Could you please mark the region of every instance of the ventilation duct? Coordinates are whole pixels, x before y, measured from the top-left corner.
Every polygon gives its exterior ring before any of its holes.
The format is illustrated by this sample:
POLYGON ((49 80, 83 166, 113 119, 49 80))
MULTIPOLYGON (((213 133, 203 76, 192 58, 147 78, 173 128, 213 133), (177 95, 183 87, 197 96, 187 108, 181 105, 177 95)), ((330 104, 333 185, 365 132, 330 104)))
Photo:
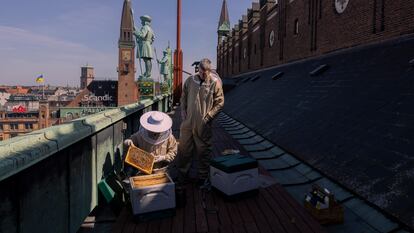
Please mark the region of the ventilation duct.
POLYGON ((252 77, 247 77, 241 81, 243 82, 241 83, 244 83, 248 82, 251 78, 252 77))
POLYGON ((413 59, 409 61, 410 66, 414 67, 414 59, 413 59))
POLYGON ((280 78, 284 75, 284 72, 280 72, 282 71, 278 72, 272 77, 272 80, 276 80, 280 78))
POLYGON ((329 69, 329 65, 325 64, 324 64, 322 65, 321 65, 309 73, 311 77, 312 76, 316 76, 319 75, 323 73, 329 69))
POLYGON ((262 76, 259 75, 254 76, 251 80, 253 82, 260 78, 262 76))

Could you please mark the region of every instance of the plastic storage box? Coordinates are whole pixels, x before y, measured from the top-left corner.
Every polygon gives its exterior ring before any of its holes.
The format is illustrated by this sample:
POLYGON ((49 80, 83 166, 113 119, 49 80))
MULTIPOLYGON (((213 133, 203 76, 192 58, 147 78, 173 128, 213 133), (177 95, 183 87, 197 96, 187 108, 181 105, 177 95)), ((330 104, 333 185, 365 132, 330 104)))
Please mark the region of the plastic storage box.
POLYGON ((130 192, 130 198, 134 216, 158 211, 174 209, 176 205, 175 200, 175 185, 171 179, 167 174, 163 173, 163 174, 148 175, 131 177, 130 180, 131 189, 130 192))
POLYGON ((244 193, 251 191, 257 190, 259 186, 258 173, 258 164, 256 160, 252 158, 237 154, 235 155, 223 156, 215 158, 211 161, 210 168, 210 178, 212 186, 223 193, 228 196, 232 196, 244 193))

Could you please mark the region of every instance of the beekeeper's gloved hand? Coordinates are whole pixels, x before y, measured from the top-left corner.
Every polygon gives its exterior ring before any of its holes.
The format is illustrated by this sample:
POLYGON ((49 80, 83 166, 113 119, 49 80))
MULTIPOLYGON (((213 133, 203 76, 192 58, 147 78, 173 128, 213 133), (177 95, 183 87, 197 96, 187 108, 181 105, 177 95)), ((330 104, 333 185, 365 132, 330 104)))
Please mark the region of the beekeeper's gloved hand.
POLYGON ((130 146, 134 145, 132 140, 131 139, 127 139, 124 141, 124 145, 129 146, 130 146))
POLYGON ((154 160, 155 163, 163 161, 166 161, 166 156, 164 155, 158 155, 160 156, 156 156, 154 160))

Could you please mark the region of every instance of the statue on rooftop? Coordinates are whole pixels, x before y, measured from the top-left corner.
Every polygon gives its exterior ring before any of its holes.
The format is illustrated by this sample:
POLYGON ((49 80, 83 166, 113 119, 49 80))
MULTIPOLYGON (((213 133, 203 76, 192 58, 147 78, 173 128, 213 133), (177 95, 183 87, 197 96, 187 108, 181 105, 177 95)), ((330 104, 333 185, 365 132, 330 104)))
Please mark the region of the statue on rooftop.
POLYGON ((165 50, 163 52, 163 58, 161 60, 157 60, 157 62, 161 65, 160 68, 160 74, 162 75, 163 79, 161 82, 162 83, 167 81, 170 73, 169 60, 168 52, 169 51, 165 50))
POLYGON ((155 39, 155 35, 151 27, 151 22, 152 20, 150 16, 146 15, 140 17, 142 26, 139 31, 135 30, 134 31, 134 36, 135 34, 137 45, 138 43, 137 50, 137 58, 139 59, 143 59, 143 60, 145 64, 145 72, 142 76, 143 79, 149 79, 151 76, 152 64, 153 54, 152 49, 152 45, 155 39))

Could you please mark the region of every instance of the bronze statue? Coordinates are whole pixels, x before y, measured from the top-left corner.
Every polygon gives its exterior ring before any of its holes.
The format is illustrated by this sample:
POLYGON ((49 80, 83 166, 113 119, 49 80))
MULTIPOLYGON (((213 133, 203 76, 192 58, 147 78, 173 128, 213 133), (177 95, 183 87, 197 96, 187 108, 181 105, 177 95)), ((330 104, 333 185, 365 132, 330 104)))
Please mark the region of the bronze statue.
POLYGON ((160 74, 162 75, 163 79, 162 81, 161 79, 161 83, 166 82, 168 82, 167 81, 169 77, 170 70, 169 63, 169 59, 168 52, 169 51, 165 50, 163 52, 163 57, 160 61, 159 59, 158 62, 161 66, 160 69, 160 74))
POLYGON ((136 41, 138 45, 137 48, 137 58, 139 59, 143 59, 143 60, 145 64, 145 72, 141 78, 148 79, 151 77, 152 64, 153 54, 152 49, 152 45, 155 39, 155 35, 151 27, 150 28, 151 22, 151 17, 147 15, 145 15, 140 17, 142 26, 139 31, 134 30, 134 34, 136 37, 136 41))

